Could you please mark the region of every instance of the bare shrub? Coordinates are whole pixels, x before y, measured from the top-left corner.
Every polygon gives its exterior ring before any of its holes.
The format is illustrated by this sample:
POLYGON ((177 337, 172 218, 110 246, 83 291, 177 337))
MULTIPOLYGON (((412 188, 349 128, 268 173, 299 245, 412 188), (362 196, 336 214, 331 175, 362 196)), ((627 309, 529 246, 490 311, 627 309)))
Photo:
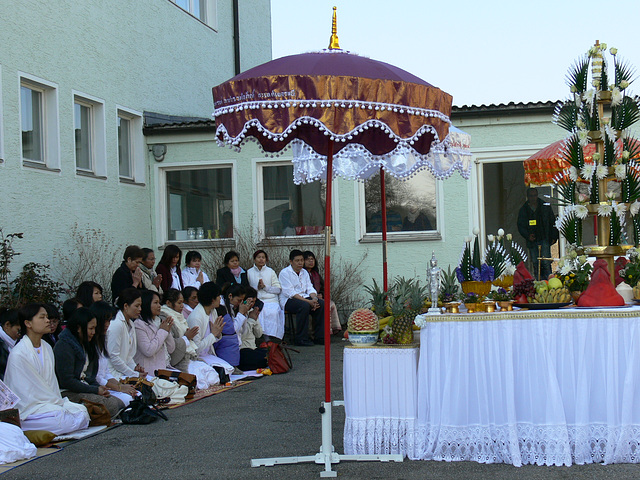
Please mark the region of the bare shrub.
POLYGON ((55 249, 53 253, 55 272, 63 283, 68 295, 73 295, 82 281, 93 281, 103 286, 103 298, 107 301, 111 302, 111 281, 113 273, 121 262, 120 256, 123 249, 121 245, 114 245, 109 237, 101 230, 92 228, 80 229, 77 223, 72 227, 70 236, 71 240, 67 250, 55 249))
MULTIPOLYGON (((321 274, 324 278, 324 244, 310 243, 310 237, 300 236, 281 238, 264 238, 257 244, 253 233, 254 229, 250 227, 243 230, 235 230, 235 247, 223 247, 217 242, 211 242, 211 246, 200 250, 202 257, 202 267, 214 282, 217 269, 223 267, 223 259, 226 252, 232 249, 238 253, 240 264, 247 269, 253 266, 253 253, 258 249, 265 250, 269 256, 269 266, 278 273, 289 264, 289 255, 292 249, 307 250, 313 251, 318 260, 318 266, 321 274)), ((364 304, 364 298, 360 288, 364 283, 362 272, 362 266, 367 256, 366 252, 359 258, 354 260, 341 257, 332 257, 331 286, 331 298, 336 304, 342 321, 345 322, 350 313, 364 304)))

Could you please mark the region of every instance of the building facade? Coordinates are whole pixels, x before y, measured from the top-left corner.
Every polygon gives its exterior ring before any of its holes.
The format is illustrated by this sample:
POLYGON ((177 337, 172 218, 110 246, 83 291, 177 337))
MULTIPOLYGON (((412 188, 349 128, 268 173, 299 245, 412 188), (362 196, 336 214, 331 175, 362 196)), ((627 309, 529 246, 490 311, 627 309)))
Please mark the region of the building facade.
MULTIPOLYGON (((22 253, 13 269, 26 262, 52 263, 53 251, 73 248, 72 233, 89 228, 100 229, 118 250, 128 244, 151 245, 154 220, 155 179, 151 167, 155 161, 143 134, 145 111, 177 116, 209 117, 213 110, 210 86, 271 58, 270 0, 112 0, 105 2, 27 0, 0 6, 1 23, 0 36, 0 141, 0 223, 4 233, 25 232, 17 248, 22 253)), ((216 149, 207 160, 216 161, 221 152, 216 149)))

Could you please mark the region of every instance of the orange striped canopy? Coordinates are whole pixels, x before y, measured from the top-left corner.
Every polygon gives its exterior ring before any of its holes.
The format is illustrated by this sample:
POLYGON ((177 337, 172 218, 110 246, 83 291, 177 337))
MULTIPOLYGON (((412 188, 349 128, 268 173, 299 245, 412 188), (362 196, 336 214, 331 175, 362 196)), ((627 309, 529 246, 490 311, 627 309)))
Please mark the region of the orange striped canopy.
MULTIPOLYGON (((533 155, 523 162, 525 172, 524 181, 526 185, 535 185, 540 186, 553 184, 553 177, 557 174, 569 168, 570 164, 564 159, 562 154, 566 140, 562 139, 549 145, 533 155)), ((583 148, 584 158, 587 163, 591 163, 596 146, 593 142, 583 148)), ((617 140, 615 149, 619 152, 622 148, 622 140, 617 140)))

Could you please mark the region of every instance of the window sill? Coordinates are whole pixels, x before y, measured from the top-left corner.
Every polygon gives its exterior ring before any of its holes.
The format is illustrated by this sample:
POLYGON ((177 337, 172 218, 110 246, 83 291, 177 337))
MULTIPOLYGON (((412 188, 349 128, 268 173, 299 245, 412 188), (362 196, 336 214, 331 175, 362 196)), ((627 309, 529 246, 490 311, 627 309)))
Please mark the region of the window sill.
POLYGON ((59 173, 61 170, 58 168, 52 168, 47 166, 44 162, 40 162, 26 159, 23 159, 23 166, 36 169, 43 170, 51 172, 59 173))
POLYGON ((235 247, 236 243, 234 238, 219 238, 217 239, 208 239, 186 240, 168 240, 158 248, 162 251, 167 244, 174 244, 182 249, 211 248, 230 248, 235 247))
POLYGON ((96 175, 95 173, 88 171, 84 170, 76 169, 76 174, 77 176, 81 176, 91 178, 102 180, 106 180, 107 178, 106 176, 96 175))
MULTIPOLYGON (((436 231, 430 232, 387 232, 387 242, 398 242, 421 241, 441 241, 442 239, 440 232, 436 231)), ((360 243, 382 243, 382 233, 367 233, 360 239, 360 243)))
POLYGON ((120 184, 121 183, 130 185, 145 186, 145 183, 143 182, 137 182, 133 179, 123 177, 119 177, 120 184))
MULTIPOLYGON (((281 236, 267 237, 258 242, 257 246, 261 248, 273 246, 292 246, 317 245, 323 245, 325 241, 325 235, 298 235, 296 236, 281 236)), ((331 244, 336 246, 336 241, 335 236, 331 235, 331 244)))

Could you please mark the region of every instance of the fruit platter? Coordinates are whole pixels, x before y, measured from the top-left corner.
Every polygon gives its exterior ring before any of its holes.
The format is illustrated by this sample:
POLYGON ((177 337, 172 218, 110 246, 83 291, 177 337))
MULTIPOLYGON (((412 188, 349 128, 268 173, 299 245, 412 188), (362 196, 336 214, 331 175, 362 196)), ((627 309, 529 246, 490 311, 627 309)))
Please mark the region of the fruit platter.
POLYGON ((521 308, 526 308, 534 310, 543 309, 553 309, 567 306, 572 303, 572 298, 570 293, 559 278, 553 277, 548 280, 544 280, 536 281, 529 271, 526 268, 522 261, 516 269, 514 276, 514 306, 521 308))

